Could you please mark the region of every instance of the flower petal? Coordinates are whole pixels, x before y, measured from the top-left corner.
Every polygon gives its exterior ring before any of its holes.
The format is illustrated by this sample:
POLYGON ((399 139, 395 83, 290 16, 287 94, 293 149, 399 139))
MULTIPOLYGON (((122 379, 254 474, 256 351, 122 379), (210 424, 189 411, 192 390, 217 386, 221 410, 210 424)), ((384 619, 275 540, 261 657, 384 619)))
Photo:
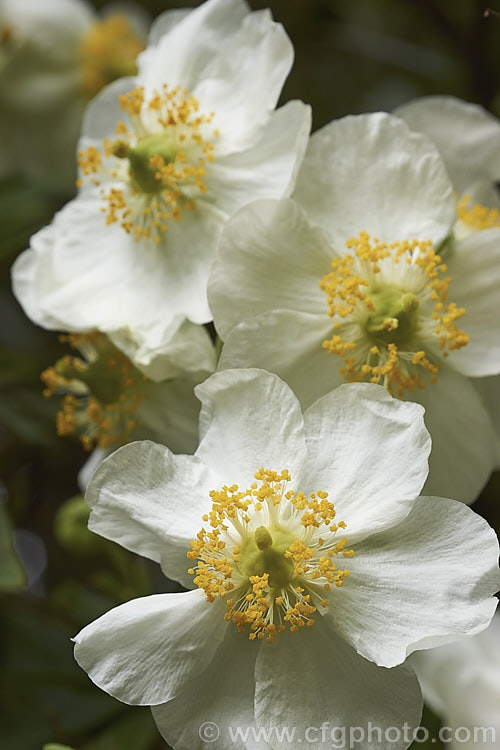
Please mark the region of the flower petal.
POLYGON ((443 364, 439 372, 437 382, 415 392, 411 397, 425 407, 425 422, 432 437, 432 449, 429 462, 429 475, 423 491, 426 494, 435 494, 441 496, 448 496, 469 504, 474 501, 500 460, 500 445, 491 420, 478 394, 469 380, 443 364))
POLYGON ((224 341, 233 327, 243 321, 261 312, 281 309, 315 313, 327 312, 326 296, 319 286, 322 277, 331 270, 332 251, 323 232, 312 228, 303 210, 293 200, 259 201, 245 207, 229 220, 222 235, 219 253, 213 267, 209 283, 209 297, 216 327, 224 341), (235 295, 235 289, 241 289, 245 292, 235 295))
POLYGON ((75 639, 75 659, 96 685, 122 702, 134 705, 157 705, 175 697, 183 688, 188 679, 209 664, 228 627, 223 618, 225 606, 221 600, 208 604, 200 589, 186 593, 160 594, 136 599, 114 608, 79 632, 75 639))
POLYGON ((239 29, 221 41, 220 47, 204 70, 193 92, 204 108, 215 112, 214 122, 219 130, 226 149, 239 151, 251 144, 270 113, 276 105, 284 83, 292 66, 294 53, 292 44, 282 25, 273 21, 270 9, 250 13, 244 18, 239 29))
POLYGON ((246 150, 217 157, 207 173, 206 182, 207 186, 217 197, 217 205, 230 215, 249 202, 255 200, 288 196, 294 187, 298 171, 307 145, 311 124, 311 112, 309 107, 298 101, 291 101, 276 111, 271 113, 259 134, 259 138, 250 145, 246 150))
MULTIPOLYGON (((282 632, 268 648, 265 643, 259 654, 256 667, 256 716, 260 725, 267 728, 287 728, 295 732, 294 738, 286 743, 287 750, 299 750, 308 741, 321 748, 348 747, 350 730, 363 732, 363 738, 358 732, 356 747, 386 750, 389 746, 395 750, 404 750, 413 736, 412 729, 418 725, 421 713, 422 700, 417 678, 409 667, 403 666, 390 670, 381 668, 364 659, 345 643, 320 619, 312 629, 306 628, 296 633, 282 632), (391 732, 390 738, 384 733, 390 728, 399 730, 399 739, 391 732), (366 736, 370 726, 375 728, 370 741, 366 736), (405 741, 403 734, 403 726, 407 727, 409 738, 405 741), (380 737, 375 729, 380 729, 380 737)), ((272 747, 280 746, 275 742, 272 747)))
POLYGON ((392 242, 414 239, 431 240, 438 246, 449 233, 456 216, 456 210, 452 187, 443 164, 435 147, 426 137, 411 131, 401 119, 382 113, 364 115, 350 116, 334 121, 312 135, 298 180, 294 197, 306 210, 312 220, 328 230, 338 252, 342 252, 348 239, 364 231, 383 241, 392 242))
POLYGON ((143 364, 148 364, 148 351, 151 359, 167 350, 185 317, 196 323, 204 323, 212 318, 205 295, 210 265, 223 220, 222 214, 204 202, 169 228, 164 245, 142 247, 117 224, 107 225, 101 211, 102 201, 98 190, 86 192, 68 204, 55 218, 50 230, 43 230, 32 238, 30 254, 13 267, 13 280, 15 293, 28 314, 38 323, 64 330, 88 331, 95 328, 111 335, 135 360, 134 351, 143 364), (86 304, 75 304, 83 299, 86 304))
POLYGON ((95 448, 90 455, 79 471, 77 479, 79 488, 83 494, 95 472, 105 458, 109 456, 114 450, 109 447, 107 448, 95 448))
POLYGON ((424 411, 419 405, 400 401, 392 397, 381 386, 360 383, 342 385, 313 404, 304 414, 308 458, 303 490, 308 492, 320 489, 328 492, 337 512, 337 517, 347 523, 346 534, 350 544, 356 538, 361 538, 397 524, 409 513, 426 479, 431 441, 424 424, 424 411))
POLYGON ((191 11, 181 19, 177 16, 175 25, 168 24, 161 36, 155 31, 152 42, 157 41, 157 46, 149 46, 138 58, 139 76, 148 88, 159 90, 164 82, 174 86, 179 85, 191 92, 213 58, 231 35, 236 32, 249 11, 247 3, 243 0, 209 0, 191 11))
POLYGON ((130 328, 124 328, 110 334, 110 338, 116 346, 124 352, 145 375, 155 381, 163 381, 168 378, 175 378, 190 373, 203 371, 207 373, 213 372, 215 368, 215 350, 210 335, 205 327, 185 320, 175 333, 170 338, 166 331, 165 339, 158 341, 155 349, 151 348, 148 341, 142 337, 132 335, 130 328))
POLYGON ((82 124, 82 137, 79 143, 79 149, 87 149, 91 144, 102 149, 102 142, 104 138, 115 138, 117 121, 128 121, 128 115, 120 106, 119 97, 133 90, 138 84, 138 79, 134 77, 124 77, 114 81, 101 90, 88 104, 82 124))
POLYGON ((494 594, 500 587, 500 573, 498 567, 498 541, 495 533, 483 519, 461 503, 441 498, 424 497, 418 500, 409 516, 397 526, 364 540, 355 547, 355 556, 349 560, 350 575, 342 589, 334 591, 331 596, 332 605, 323 614, 341 636, 363 656, 382 666, 391 667, 403 662, 411 652, 451 642, 461 636, 477 634, 489 624, 497 604, 494 594))
POLYGON ((443 723, 455 730, 461 726, 459 737, 464 741, 450 747, 477 750, 479 734, 474 735, 475 730, 485 731, 485 736, 490 741, 481 740, 484 750, 496 750, 495 733, 500 732, 500 714, 499 710, 500 690, 500 660, 498 646, 500 639, 500 617, 497 613, 487 629, 474 637, 462 639, 455 643, 435 649, 421 651, 411 655, 410 662, 416 672, 423 690, 426 702, 443 719, 443 723), (470 741, 466 741, 466 729, 470 731, 470 741))
POLYGON ((2 0, 2 20, 7 27, 15 29, 17 44, 13 45, 15 49, 20 48, 20 54, 25 56, 37 52, 47 67, 54 73, 54 69, 58 72, 60 67, 75 65, 75 47, 96 20, 96 14, 92 6, 82 3, 76 3, 69 0, 61 0, 42 3, 34 2, 24 2, 20 3, 15 0, 2 0))
POLYGON ((273 312, 265 312, 249 319, 236 326, 227 337, 218 365, 219 370, 240 367, 260 367, 276 374, 288 383, 304 408, 337 386, 346 382, 339 372, 342 363, 340 359, 326 351, 322 346, 322 342, 331 336, 332 326, 331 319, 326 315, 319 315, 286 310, 277 310, 273 312))
POLYGON ((14 294, 28 317, 45 328, 64 330, 64 322, 58 317, 43 309, 41 304, 42 296, 38 293, 40 284, 37 279, 40 269, 39 257, 49 252, 54 238, 54 225, 48 225, 32 236, 32 243, 37 245, 38 253, 33 249, 26 250, 17 257, 11 269, 12 286, 14 294))
MULTIPOLYGON (((184 374, 183 378, 178 378, 160 383, 144 384, 142 391, 143 397, 139 404, 135 418, 136 426, 129 438, 129 442, 143 440, 153 440, 167 447, 175 453, 193 454, 198 444, 198 426, 200 405, 194 394, 194 386, 204 379, 195 375, 184 374)), ((104 449, 95 448, 79 472, 78 477, 78 485, 84 491, 101 462, 114 451, 112 446, 104 449)))
POLYGON ((487 178, 495 182, 500 176, 500 157, 498 145, 500 141, 500 121, 479 105, 465 102, 450 96, 430 96, 417 99, 397 108, 394 114, 404 119, 411 128, 427 135, 437 147, 443 159, 456 191, 461 194, 477 181, 487 178))
POLYGON ((162 13, 156 18, 151 26, 148 41, 148 47, 155 46, 160 42, 162 36, 168 33, 193 11, 189 8, 181 8, 179 9, 175 9, 167 10, 162 13))
POLYGON ((465 314, 458 322, 458 327, 470 335, 469 343, 462 348, 450 353, 448 364, 468 376, 481 377, 500 373, 500 329, 498 308, 500 281, 500 229, 490 229, 477 232, 467 238, 454 244, 454 251, 446 256, 449 274, 452 279, 449 297, 460 307, 465 307, 465 314))
POLYGON ((251 642, 233 626, 229 626, 223 641, 209 666, 189 682, 181 694, 167 703, 152 708, 153 716, 164 739, 177 750, 205 750, 211 741, 218 750, 270 750, 272 746, 262 742, 253 742, 251 735, 246 742, 238 741, 233 732, 239 727, 245 730, 255 726, 254 705, 255 681, 255 662, 261 645, 251 642), (193 706, 197 714, 193 717, 193 706))
POLYGON ((261 467, 277 471, 288 469, 293 478, 299 474, 305 457, 305 444, 302 413, 298 401, 288 386, 275 375, 256 369, 228 370, 216 373, 195 389, 196 394, 202 403, 200 418, 200 445, 195 455, 214 470, 225 485, 235 483, 244 488, 249 487, 254 480, 254 474, 261 467))
POLYGON ((179 581, 189 588, 193 586, 192 577, 187 572, 189 565, 187 557, 191 541, 202 526, 202 515, 211 509, 209 492, 217 486, 217 479, 200 460, 192 456, 174 455, 167 448, 148 441, 143 441, 126 445, 115 452, 100 465, 87 488, 86 501, 92 509, 88 527, 100 535, 117 542, 128 549, 162 564, 162 568, 167 576, 179 581))
POLYGON ((144 386, 143 397, 139 404, 136 415, 136 425, 131 440, 150 439, 166 446, 175 453, 193 454, 198 444, 198 428, 200 405, 194 394, 194 386, 204 379, 204 374, 185 374, 181 377, 159 383, 151 383, 144 386))

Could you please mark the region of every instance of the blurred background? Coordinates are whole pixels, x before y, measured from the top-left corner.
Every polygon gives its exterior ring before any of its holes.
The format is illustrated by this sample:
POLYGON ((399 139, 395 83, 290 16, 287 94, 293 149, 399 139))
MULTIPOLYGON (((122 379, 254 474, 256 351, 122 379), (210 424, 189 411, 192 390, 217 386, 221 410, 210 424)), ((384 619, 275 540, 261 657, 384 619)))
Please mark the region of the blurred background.
MULTIPOLYGON (((58 400, 43 398, 40 374, 66 351, 56 335, 39 329, 27 320, 10 291, 9 269, 17 255, 27 247, 30 235, 50 221, 54 212, 74 195, 74 161, 70 158, 66 170, 58 168, 58 124, 30 112, 28 95, 10 115, 6 104, 30 90, 29 80, 6 64, 12 33, 0 4, 0 271, 0 748, 7 750, 40 750, 45 743, 56 742, 83 750, 159 750, 166 747, 157 732, 147 709, 129 708, 102 694, 73 662, 71 637, 83 626, 118 603, 145 594, 175 589, 151 564, 86 531, 86 510, 78 495, 77 474, 88 455, 76 440, 58 437, 54 426, 58 400), (36 168, 37 154, 30 151, 35 129, 43 138, 44 168, 36 168), (10 144, 14 134, 31 156, 28 167, 10 144)), ((282 102, 296 97, 313 105, 314 129, 344 114, 389 109, 419 95, 446 93, 480 104, 500 115, 500 17, 482 17, 487 4, 473 0, 419 0, 411 3, 398 0, 250 0, 252 9, 271 7, 275 19, 283 23, 296 49, 295 65, 283 91, 282 102)), ((499 476, 493 476, 474 507, 500 532, 499 476)), ((71 124, 66 124, 64 148, 72 155, 86 97, 73 94, 71 124)), ((165 9, 200 4, 165 0, 142 0, 139 15, 144 26, 165 9)), ((424 720, 433 728, 440 724, 428 710, 424 720)), ((93 8, 99 12, 106 4, 95 1, 93 8)))

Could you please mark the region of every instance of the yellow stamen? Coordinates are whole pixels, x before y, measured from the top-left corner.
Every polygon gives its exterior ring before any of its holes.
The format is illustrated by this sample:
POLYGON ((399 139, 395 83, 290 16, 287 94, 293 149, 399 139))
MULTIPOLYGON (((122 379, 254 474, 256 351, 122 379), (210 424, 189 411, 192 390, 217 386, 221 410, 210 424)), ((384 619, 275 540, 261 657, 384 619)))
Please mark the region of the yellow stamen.
POLYGON ((83 175, 87 176, 98 172, 102 163, 102 153, 92 145, 88 149, 80 151, 78 155, 78 165, 83 175))
MULTIPOLYGON (((123 186, 102 191, 107 224, 117 223, 136 240, 150 239, 159 244, 170 220, 179 221, 185 211, 193 211, 196 205, 195 199, 207 193, 208 189, 205 180, 208 164, 214 161, 214 145, 205 136, 215 113, 199 114, 199 102, 185 90, 179 87, 171 88, 164 84, 160 93, 154 92, 147 101, 143 87, 138 87, 120 97, 120 106, 128 116, 133 126, 131 131, 124 122, 118 122, 116 132, 120 139, 113 142, 106 139, 103 143, 104 154, 109 159, 114 158, 125 163, 112 171, 112 177, 122 182, 123 186), (152 121, 156 124, 152 133, 148 131, 152 121)), ((83 176, 98 175, 102 170, 102 154, 93 146, 79 154, 79 165, 83 176)))
POLYGON ((458 219, 470 228, 474 232, 496 227, 500 227, 500 212, 494 208, 488 208, 480 204, 472 204, 472 200, 470 195, 464 194, 457 204, 457 211, 458 219))
POLYGON ((219 491, 211 491, 212 509, 204 518, 211 529, 201 528, 186 557, 197 561, 196 567, 189 568, 196 585, 204 590, 208 602, 213 602, 218 597, 227 599, 225 619, 234 623, 241 633, 248 628, 250 640, 265 639, 269 643, 288 626, 292 632, 314 624, 315 601, 323 607, 329 605, 322 592, 330 591, 332 585, 341 588, 350 571, 339 568, 332 558, 352 558, 355 552, 346 548, 347 538, 335 539, 337 530, 346 526, 344 522, 334 523, 335 509, 326 492, 319 491, 306 496, 303 492, 285 491, 291 479, 288 469, 280 472, 261 469, 254 475, 257 481, 247 489, 241 491, 237 485, 225 486, 219 491), (289 502, 294 507, 291 511, 284 508, 289 502), (323 536, 317 536, 316 529, 321 529, 323 536))
MULTIPOLYGON (((351 238, 346 245, 353 252, 332 261, 332 272, 324 276, 319 285, 328 297, 328 314, 335 319, 333 337, 323 342, 323 348, 344 358, 344 366, 340 371, 348 382, 367 380, 374 383, 381 383, 392 393, 402 396, 405 390, 412 392, 418 387, 426 387, 420 372, 409 371, 410 364, 431 375, 430 381, 434 382, 440 365, 432 362, 418 344, 418 337, 422 322, 420 311, 420 299, 430 300, 434 307, 431 317, 433 333, 437 335, 443 356, 468 344, 468 335, 457 327, 456 321, 465 314, 465 309, 453 303, 446 304, 451 278, 445 275, 447 267, 428 241, 413 240, 389 244, 374 240, 365 232, 361 232, 358 238, 351 238), (392 278, 398 278, 389 267, 403 262, 412 267, 410 274, 411 291, 396 286, 392 278), (384 282, 388 273, 391 283, 384 282)), ((399 277, 404 286, 405 274, 401 273, 399 277)))
POLYGON ((41 378, 45 386, 44 396, 63 395, 61 409, 57 415, 57 433, 61 436, 77 435, 87 451, 96 446, 102 448, 125 443, 136 426, 136 412, 143 395, 142 387, 148 379, 136 370, 126 356, 114 347, 104 335, 98 332, 86 334, 71 334, 60 338, 73 348, 81 351, 84 358, 65 355, 53 366, 42 372, 41 378))

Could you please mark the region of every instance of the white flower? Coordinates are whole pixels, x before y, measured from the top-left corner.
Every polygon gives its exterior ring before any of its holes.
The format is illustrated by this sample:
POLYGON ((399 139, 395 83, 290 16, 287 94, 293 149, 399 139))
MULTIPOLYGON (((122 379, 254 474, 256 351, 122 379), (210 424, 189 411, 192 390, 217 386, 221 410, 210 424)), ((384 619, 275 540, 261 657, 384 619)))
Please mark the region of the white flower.
POLYGON ((496 750, 500 736, 500 614, 497 614, 487 629, 475 636, 433 650, 420 652, 411 657, 411 662, 417 672, 426 701, 441 718, 444 725, 450 728, 446 735, 451 750, 473 750, 480 747, 486 750, 496 750), (487 732, 484 739, 482 733, 483 727, 487 732))
POLYGON ((146 35, 146 20, 140 10, 128 5, 122 11, 117 5, 100 19, 90 5, 82 0, 0 0, 0 97, 2 104, 2 116, 0 124, 0 176, 16 173, 46 179, 55 186, 71 184, 75 174, 74 152, 81 125, 81 120, 87 101, 104 86, 120 76, 132 75, 136 72, 135 58, 143 48, 146 35))
POLYGON ((430 96, 417 99, 397 108, 395 114, 404 119, 411 128, 428 136, 439 150, 457 195, 458 205, 458 219, 454 232, 460 236, 467 236, 474 232, 500 225, 500 194, 497 187, 500 176, 500 121, 479 105, 465 102, 452 96, 430 96))
MULTIPOLYGON (((496 605, 498 543, 493 531, 465 505, 443 498, 417 498, 426 476, 430 443, 421 406, 392 399, 382 387, 368 384, 344 385, 313 404, 304 414, 289 387, 275 375, 252 369, 218 372, 196 389, 202 403, 199 446, 194 456, 176 456, 149 441, 122 447, 100 466, 89 486, 86 498, 92 509, 89 528, 160 564, 165 574, 192 590, 186 593, 162 594, 134 600, 112 610, 76 635, 75 658, 97 685, 123 702, 150 706, 166 741, 178 750, 205 748, 198 731, 203 721, 214 721, 222 730, 216 746, 223 750, 234 747, 227 726, 294 726, 302 737, 307 726, 366 726, 369 720, 382 728, 418 723, 421 704, 413 673, 403 663, 411 651, 449 642, 461 634, 478 632, 489 623, 496 605)), ((299 738, 287 748, 301 748, 299 738)))
MULTIPOLYGON (((475 232, 500 226, 500 121, 479 105, 465 102, 450 96, 432 96, 417 99, 398 108, 395 113, 404 119, 412 129, 426 134, 437 147, 449 173, 458 201, 458 219, 454 228, 455 235, 467 236, 475 232)), ((474 385, 478 388, 500 436, 500 377, 494 376, 475 380, 474 385)), ((498 301, 494 309, 498 310, 498 301)))
POLYGON ((307 142, 310 125, 310 109, 297 100, 273 111, 293 59, 293 48, 281 25, 273 22, 268 11, 250 13, 244 0, 210 0, 191 12, 167 12, 154 26, 149 48, 138 58, 139 77, 119 81, 105 89, 91 104, 86 115, 80 147, 80 163, 83 185, 79 196, 57 215, 53 223, 32 238, 31 249, 18 258, 13 271, 15 292, 29 316, 44 327, 66 330, 102 330, 140 366, 153 367, 185 319, 201 325, 212 320, 206 297, 206 285, 219 236, 228 215, 252 199, 278 197, 290 194, 307 142))
POLYGON ((500 283, 500 229, 488 229, 456 242, 449 237, 457 215, 452 187, 436 149, 423 135, 412 133, 401 119, 381 113, 340 119, 313 134, 292 201, 255 202, 239 211, 226 226, 208 290, 215 323, 224 345, 219 367, 260 366, 285 378, 305 407, 343 381, 364 380, 384 384, 393 395, 421 402, 426 407, 426 423, 434 441, 426 493, 449 495, 470 503, 474 499, 500 458, 499 442, 490 419, 470 379, 500 372, 500 339, 498 321, 498 290, 500 283))

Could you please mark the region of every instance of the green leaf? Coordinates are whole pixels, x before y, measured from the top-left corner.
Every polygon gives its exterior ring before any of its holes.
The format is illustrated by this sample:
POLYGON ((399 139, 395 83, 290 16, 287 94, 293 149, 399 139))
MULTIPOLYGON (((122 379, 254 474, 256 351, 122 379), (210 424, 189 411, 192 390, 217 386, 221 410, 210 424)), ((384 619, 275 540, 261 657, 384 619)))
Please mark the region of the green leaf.
POLYGON ((74 622, 76 627, 81 627, 98 618, 117 604, 117 600, 95 591, 73 578, 67 578, 55 586, 51 593, 50 599, 56 611, 60 613, 70 622, 74 622))
POLYGON ((60 438, 57 437, 55 425, 56 419, 56 406, 42 397, 41 393, 32 392, 24 387, 10 392, 0 394, 0 421, 18 440, 26 445, 52 446, 55 450, 60 443, 60 438))
POLYGON ((74 750, 74 748, 70 748, 69 746, 65 745, 56 744, 50 743, 52 744, 47 744, 43 746, 43 750, 74 750))
POLYGON ((0 731, 1 746, 13 750, 42 747, 55 739, 80 745, 79 737, 95 732, 112 721, 125 710, 123 705, 96 688, 74 661, 71 639, 76 630, 53 618, 45 617, 40 610, 35 614, 26 604, 12 600, 2 611, 2 669, 0 673, 0 731))
POLYGON ((149 709, 134 707, 129 709, 110 726, 96 737, 82 747, 82 750, 150 750, 157 745, 159 735, 149 709))
POLYGON ((2 503, 0 503, 0 591, 7 592, 16 591, 22 589, 26 586, 27 580, 26 574, 14 548, 12 538, 12 533, 7 513, 2 503))
POLYGON ((0 262, 10 262, 19 251, 23 249, 32 234, 49 221, 58 203, 42 183, 15 177, 0 182, 0 224, 2 228, 2 235, 0 239, 0 262), (25 207, 29 207, 28 212, 25 207))

